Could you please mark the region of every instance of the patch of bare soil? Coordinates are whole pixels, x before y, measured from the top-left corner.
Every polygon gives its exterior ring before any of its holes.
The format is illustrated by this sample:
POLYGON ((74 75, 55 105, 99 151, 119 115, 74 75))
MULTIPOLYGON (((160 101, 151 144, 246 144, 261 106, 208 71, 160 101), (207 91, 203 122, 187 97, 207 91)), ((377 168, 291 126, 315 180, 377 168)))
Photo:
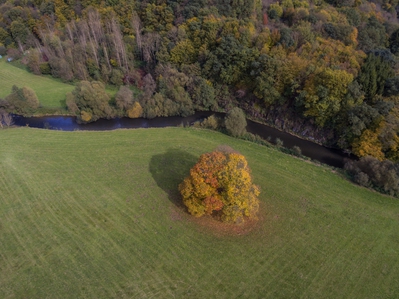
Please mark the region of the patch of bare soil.
POLYGON ((213 234, 220 237, 227 236, 240 236, 245 235, 260 227, 265 218, 265 214, 261 206, 257 219, 253 219, 245 218, 245 221, 241 224, 237 224, 225 223, 210 216, 203 216, 198 218, 190 215, 186 210, 176 207, 171 210, 170 216, 172 220, 177 221, 183 220, 190 221, 196 224, 198 228, 202 230, 213 234))

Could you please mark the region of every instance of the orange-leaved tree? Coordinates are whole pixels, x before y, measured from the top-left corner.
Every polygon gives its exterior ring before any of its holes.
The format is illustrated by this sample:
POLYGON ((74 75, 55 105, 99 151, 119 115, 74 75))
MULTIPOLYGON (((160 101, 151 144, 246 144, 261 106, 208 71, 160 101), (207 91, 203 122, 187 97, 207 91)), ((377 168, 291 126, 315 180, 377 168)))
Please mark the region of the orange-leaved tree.
POLYGON ((224 222, 242 223, 245 218, 255 218, 259 208, 259 201, 257 197, 260 194, 259 187, 253 184, 248 164, 244 156, 236 152, 216 150, 212 152, 201 155, 198 161, 190 171, 190 175, 179 185, 179 190, 183 198, 183 202, 188 209, 189 213, 197 217, 205 215, 213 215, 219 218, 224 222))

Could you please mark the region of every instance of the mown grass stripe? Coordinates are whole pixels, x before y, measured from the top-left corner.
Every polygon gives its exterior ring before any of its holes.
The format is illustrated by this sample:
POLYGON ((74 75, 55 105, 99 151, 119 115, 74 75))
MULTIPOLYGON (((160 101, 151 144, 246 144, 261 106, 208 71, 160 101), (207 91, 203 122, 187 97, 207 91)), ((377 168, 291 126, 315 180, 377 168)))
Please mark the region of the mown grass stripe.
POLYGON ((399 291, 394 285, 399 273, 397 248, 399 233, 399 201, 354 186, 331 172, 328 168, 313 165, 260 146, 236 140, 218 133, 189 129, 170 128, 166 129, 122 130, 110 132, 57 132, 22 128, 0 131, 0 298, 18 297, 44 298, 50 295, 65 298, 214 298, 215 294, 220 298, 279 298, 340 297, 363 298, 381 293, 396 296, 399 291), (199 225, 181 210, 169 195, 176 195, 175 188, 201 153, 214 149, 219 144, 231 145, 248 157, 255 181, 262 189, 262 223, 247 235, 224 235, 199 225))

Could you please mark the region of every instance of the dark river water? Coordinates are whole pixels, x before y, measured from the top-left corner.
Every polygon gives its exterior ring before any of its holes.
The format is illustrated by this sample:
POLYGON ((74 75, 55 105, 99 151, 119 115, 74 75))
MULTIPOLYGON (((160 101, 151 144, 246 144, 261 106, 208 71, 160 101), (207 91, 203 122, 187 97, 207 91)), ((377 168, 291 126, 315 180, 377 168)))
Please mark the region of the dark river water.
MULTIPOLYGON (((14 125, 65 131, 86 130, 93 130, 97 131, 106 130, 113 130, 123 128, 158 128, 185 125, 189 125, 198 120, 201 120, 213 114, 220 116, 225 115, 220 113, 206 112, 196 112, 194 115, 186 117, 159 117, 152 119, 136 118, 138 119, 120 118, 107 120, 103 119, 87 124, 78 124, 75 117, 67 116, 25 117, 14 115, 14 125)), ((278 130, 268 126, 248 120, 247 131, 260 136, 265 139, 269 139, 272 143, 278 138, 283 141, 284 147, 289 148, 296 146, 300 147, 303 155, 320 162, 332 166, 342 168, 346 159, 349 159, 348 155, 339 150, 331 149, 278 130)))

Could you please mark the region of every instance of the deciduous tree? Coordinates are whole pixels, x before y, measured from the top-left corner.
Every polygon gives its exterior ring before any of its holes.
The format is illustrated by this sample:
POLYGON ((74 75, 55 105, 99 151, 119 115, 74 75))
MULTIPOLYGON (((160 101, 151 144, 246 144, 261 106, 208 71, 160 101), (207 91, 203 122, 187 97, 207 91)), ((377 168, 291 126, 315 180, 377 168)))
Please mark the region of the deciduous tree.
POLYGON ((100 82, 94 81, 90 82, 86 81, 80 81, 76 86, 75 90, 67 94, 67 98, 68 108, 76 110, 76 106, 80 114, 80 120, 87 122, 94 121, 100 118, 107 118, 112 117, 113 111, 109 104, 110 99, 109 95, 105 92, 105 86, 100 82))
POLYGON ((241 223, 247 218, 255 218, 259 208, 259 203, 258 196, 260 192, 258 187, 253 184, 248 164, 244 156, 234 151, 217 151, 201 155, 197 164, 190 170, 190 174, 179 186, 179 190, 183 198, 184 203, 188 209, 189 213, 197 217, 205 215, 212 215, 220 219, 224 222, 241 223))
POLYGON ((246 131, 247 122, 246 121, 245 115, 242 109, 235 107, 227 113, 225 121, 225 125, 227 130, 232 136, 237 137, 242 136, 246 131))

